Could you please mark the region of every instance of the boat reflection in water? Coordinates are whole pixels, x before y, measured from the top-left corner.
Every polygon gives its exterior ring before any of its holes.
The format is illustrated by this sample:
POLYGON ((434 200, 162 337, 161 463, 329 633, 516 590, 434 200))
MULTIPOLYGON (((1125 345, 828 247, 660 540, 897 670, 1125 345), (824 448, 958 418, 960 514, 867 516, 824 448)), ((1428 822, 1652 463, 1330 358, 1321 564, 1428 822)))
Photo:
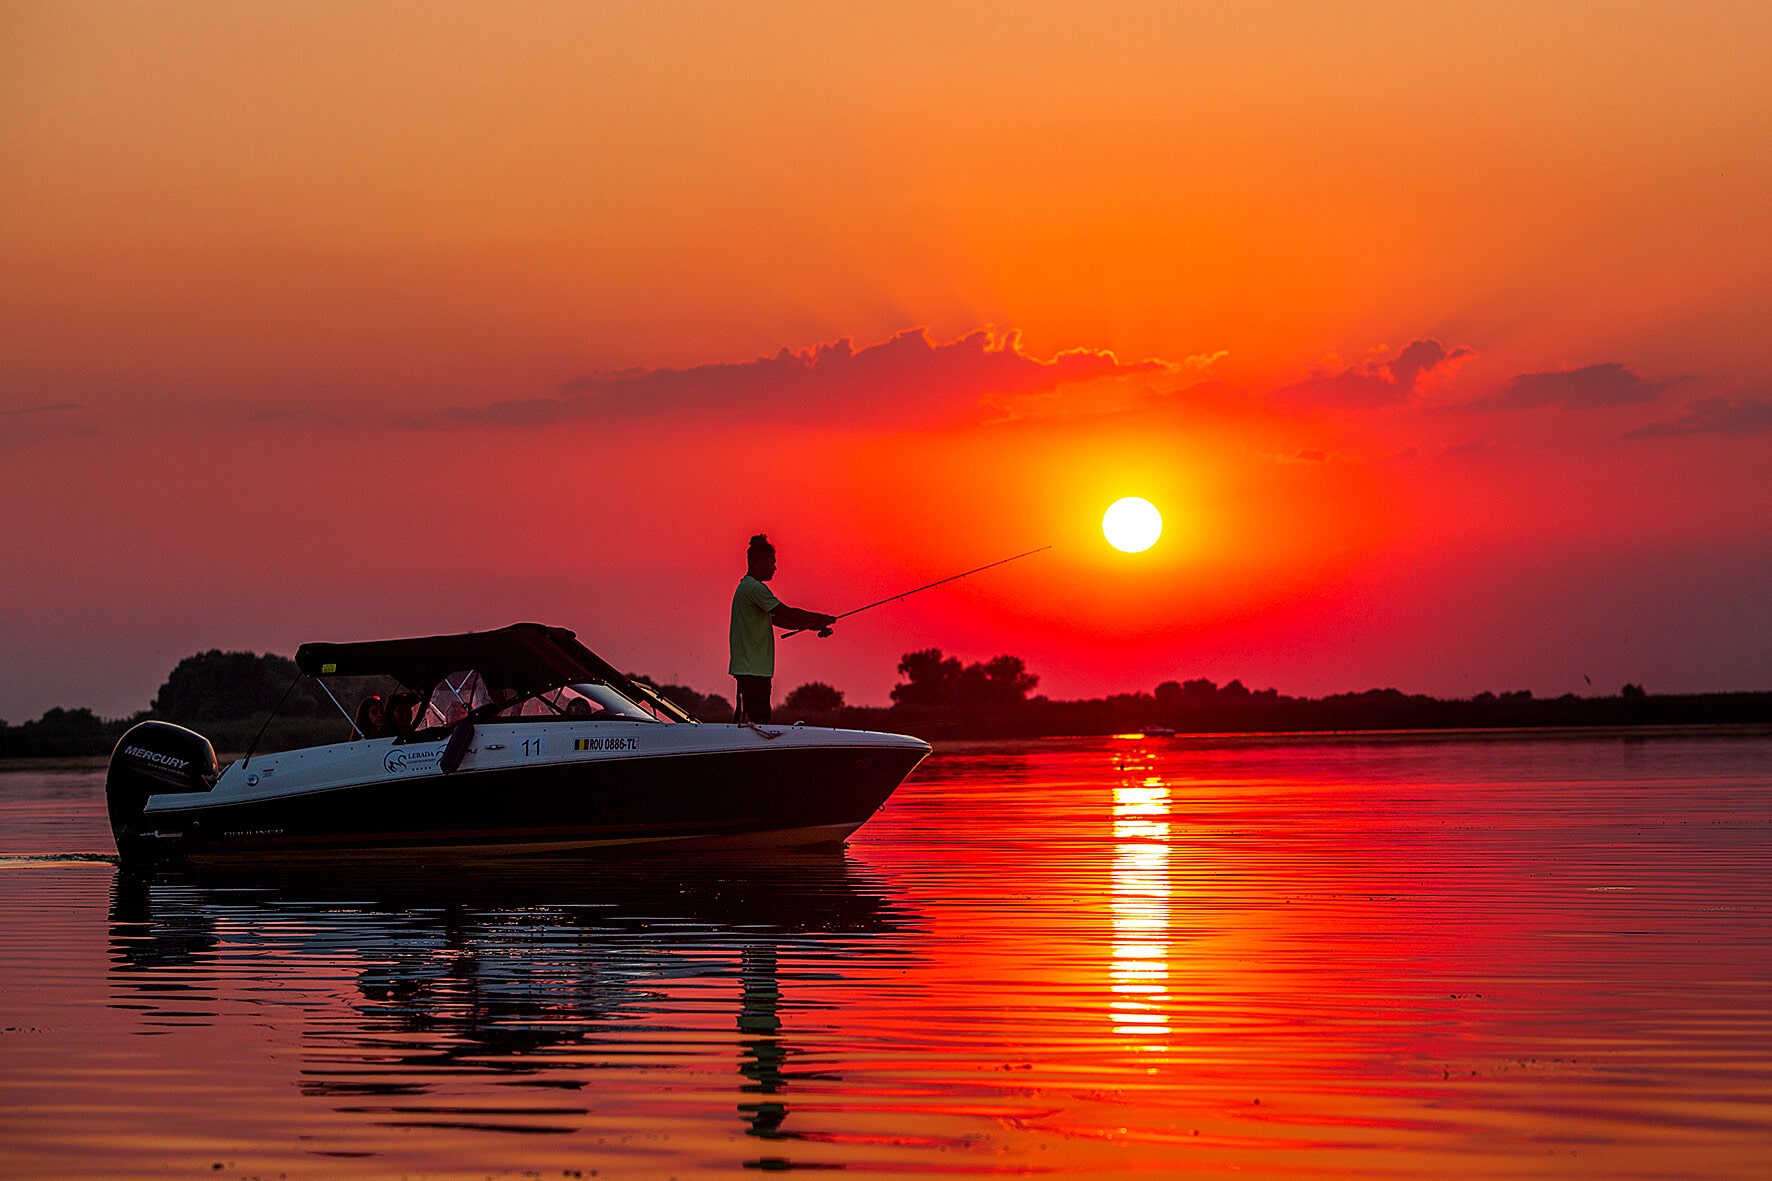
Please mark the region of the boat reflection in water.
POLYGON ((903 959, 906 918, 874 881, 839 852, 790 854, 739 863, 526 861, 458 868, 445 880, 425 880, 414 870, 280 869, 275 877, 178 869, 146 876, 120 870, 114 882, 110 943, 111 1002, 139 1012, 140 1033, 214 1023, 220 1010, 246 1002, 302 1008, 300 1091, 381 1127, 564 1133, 586 1131, 594 1071, 616 1067, 682 1072, 681 1060, 722 1041, 735 1045, 739 1078, 707 1079, 709 1102, 738 1093, 737 1113, 747 1134, 768 1139, 792 1137, 784 1093, 797 1078, 791 1034, 794 971, 816 960, 819 994, 828 1001, 833 964, 903 959), (543 1102, 487 1104, 487 1079, 552 1097, 543 1102))

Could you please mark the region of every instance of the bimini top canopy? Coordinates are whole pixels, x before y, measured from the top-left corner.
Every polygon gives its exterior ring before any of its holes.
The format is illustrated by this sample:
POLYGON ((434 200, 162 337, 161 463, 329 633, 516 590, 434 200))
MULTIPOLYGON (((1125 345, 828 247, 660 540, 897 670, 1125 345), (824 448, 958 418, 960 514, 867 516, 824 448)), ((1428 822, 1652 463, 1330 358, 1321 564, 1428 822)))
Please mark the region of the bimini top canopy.
POLYGON ((302 672, 311 676, 391 676, 412 691, 427 692, 451 672, 475 669, 489 684, 526 694, 576 682, 601 681, 625 692, 634 688, 628 678, 576 640, 574 631, 532 623, 519 623, 491 631, 353 643, 306 643, 297 650, 296 663, 302 672))

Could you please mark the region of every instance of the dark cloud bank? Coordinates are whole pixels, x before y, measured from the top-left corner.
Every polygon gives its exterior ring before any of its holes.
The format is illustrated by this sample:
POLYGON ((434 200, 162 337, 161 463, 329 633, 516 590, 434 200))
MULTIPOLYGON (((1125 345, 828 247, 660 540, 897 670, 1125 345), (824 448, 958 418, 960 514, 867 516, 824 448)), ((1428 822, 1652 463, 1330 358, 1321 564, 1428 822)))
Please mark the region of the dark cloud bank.
POLYGON ((80 412, 84 409, 81 404, 70 402, 57 402, 0 409, 0 450, 37 443, 95 436, 98 430, 80 412))
POLYGON ((1642 403, 1654 400, 1674 384, 1674 380, 1651 380, 1616 361, 1569 369, 1517 375, 1498 394, 1469 404, 1468 408, 1475 411, 1499 411, 1559 407, 1569 409, 1592 409, 1642 403))
POLYGON ((1413 341, 1388 359, 1371 359, 1337 372, 1319 372, 1299 383, 1277 389, 1274 396, 1290 401, 1352 409, 1397 406, 1410 400, 1423 377, 1450 369, 1476 355, 1468 346, 1458 346, 1449 351, 1437 340, 1424 338, 1413 341))
POLYGON ((1772 432, 1772 396, 1751 395, 1747 396, 1716 396, 1700 399, 1689 404, 1681 414, 1671 419, 1646 425, 1627 433, 1626 438, 1711 434, 1742 436, 1772 432))
POLYGON ((1105 377, 1173 371, 1175 367, 1157 359, 1122 364, 1110 351, 1079 349, 1042 361, 1022 352, 1018 333, 998 334, 982 329, 947 344, 932 343, 925 329, 912 329, 858 350, 849 339, 740 363, 718 363, 683 369, 636 369, 588 375, 566 383, 552 396, 504 401, 481 408, 453 408, 446 414, 457 423, 533 426, 596 418, 711 417, 777 415, 801 421, 868 425, 961 415, 977 407, 982 399, 1049 392, 1063 385, 1105 377))
MULTIPOLYGON (((1275 390, 1275 398, 1301 404, 1349 409, 1371 409, 1402 406, 1416 401, 1425 377, 1443 377, 1462 362, 1477 355, 1466 345, 1447 350, 1437 339, 1417 339, 1388 358, 1375 357, 1338 371, 1317 372, 1303 381, 1275 390)), ((1616 361, 1565 369, 1514 375, 1497 393, 1445 408, 1475 412, 1523 411, 1550 407, 1580 410, 1643 404, 1656 400, 1680 379, 1651 379, 1616 361)), ((1758 429, 1764 400, 1714 400, 1695 404, 1690 415, 1637 433, 1669 434, 1723 431, 1742 433, 1758 429)))
MULTIPOLYGON (((450 409, 427 425, 444 423, 534 427, 588 420, 775 418, 780 421, 861 427, 894 426, 964 418, 996 399, 1049 393, 1067 385, 1105 378, 1179 372, 1183 367, 1156 358, 1124 363, 1108 350, 1075 349, 1043 361, 1022 351, 1019 334, 980 329, 939 345, 920 327, 859 349, 847 338, 801 350, 784 348, 771 357, 682 368, 640 368, 587 375, 565 383, 550 395, 450 409)), ((1357 410, 1420 405, 1423 389, 1477 355, 1470 346, 1447 347, 1433 338, 1419 338, 1388 356, 1376 355, 1340 370, 1319 372, 1272 393, 1280 402, 1357 410)), ((1439 409, 1477 413, 1561 409, 1586 410, 1647 404, 1659 398, 1680 379, 1653 379, 1617 361, 1515 375, 1498 392, 1439 409)), ((1674 418, 1636 428, 1626 438, 1714 434, 1737 436, 1772 432, 1772 393, 1695 400, 1674 418)), ((74 408, 63 404, 0 412, 28 417, 74 408)), ((1326 456, 1301 451, 1299 460, 1320 463, 1326 456)))

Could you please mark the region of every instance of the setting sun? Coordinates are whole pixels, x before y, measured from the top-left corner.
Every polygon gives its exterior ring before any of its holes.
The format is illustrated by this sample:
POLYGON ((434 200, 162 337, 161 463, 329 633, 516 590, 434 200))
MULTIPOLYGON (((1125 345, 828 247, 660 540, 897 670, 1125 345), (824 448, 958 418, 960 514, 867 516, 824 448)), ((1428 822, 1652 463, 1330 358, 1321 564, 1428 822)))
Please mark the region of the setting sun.
POLYGON ((1163 522, 1160 513, 1150 501, 1140 497, 1125 497, 1113 503, 1104 514, 1102 525, 1104 535, 1109 543, 1121 552, 1136 553, 1150 549, 1162 534, 1163 522))

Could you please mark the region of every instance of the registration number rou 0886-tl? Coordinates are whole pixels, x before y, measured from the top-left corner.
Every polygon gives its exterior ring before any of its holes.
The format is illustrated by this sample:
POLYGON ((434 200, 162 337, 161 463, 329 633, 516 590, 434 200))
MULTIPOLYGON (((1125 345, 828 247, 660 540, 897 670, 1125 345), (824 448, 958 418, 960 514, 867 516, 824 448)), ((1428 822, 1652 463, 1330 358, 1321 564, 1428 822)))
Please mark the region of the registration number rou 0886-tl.
POLYGON ((621 750, 638 750, 638 739, 633 737, 609 737, 605 738, 581 738, 573 740, 575 751, 598 750, 606 751, 621 750))
MULTIPOLYGON (((633 737, 575 738, 572 743, 573 751, 614 751, 638 749, 638 739, 633 737)), ((521 757, 528 758, 538 757, 544 754, 544 738, 538 737, 523 740, 520 744, 517 752, 521 757)))

